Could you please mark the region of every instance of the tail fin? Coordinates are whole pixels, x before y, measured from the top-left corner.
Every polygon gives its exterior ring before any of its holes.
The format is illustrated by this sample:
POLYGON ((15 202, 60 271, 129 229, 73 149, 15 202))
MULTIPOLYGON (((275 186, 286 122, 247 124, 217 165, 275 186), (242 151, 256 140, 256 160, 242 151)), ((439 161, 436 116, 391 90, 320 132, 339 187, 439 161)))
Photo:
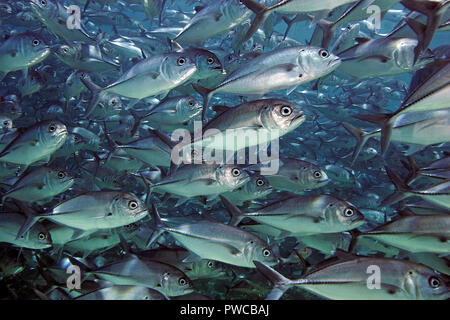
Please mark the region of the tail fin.
POLYGON ((84 118, 87 118, 93 111, 97 105, 99 101, 99 96, 103 89, 94 83, 92 82, 91 78, 87 75, 85 74, 84 76, 80 77, 81 82, 91 91, 92 95, 91 99, 85 113, 84 118))
POLYGON ((321 47, 327 49, 329 46, 333 37, 336 28, 335 23, 324 19, 321 20, 317 22, 317 24, 322 31, 323 32, 323 36, 322 40, 321 47))
POLYGON ((212 94, 211 95, 212 90, 209 89, 201 86, 197 84, 193 83, 192 85, 195 91, 197 91, 201 96, 202 94, 203 100, 202 119, 203 123, 205 120, 205 118, 206 112, 210 98, 211 98, 212 94))
POLYGON ((219 196, 227 210, 230 214, 231 215, 231 219, 228 225, 233 226, 237 226, 244 216, 244 215, 240 210, 239 208, 238 208, 228 200, 228 199, 221 195, 219 195, 219 196))
POLYGON ((361 114, 359 115, 354 115, 355 118, 377 124, 381 127, 381 153, 383 157, 389 146, 391 136, 392 132, 391 114, 361 114))
POLYGON ((262 273, 264 277, 274 284, 274 288, 272 290, 266 298, 266 300, 279 300, 282 296, 288 289, 294 285, 294 282, 287 278, 282 275, 278 272, 272 268, 262 263, 257 261, 253 261, 258 271, 262 273))
POLYGON ((166 226, 165 225, 161 219, 158 211, 155 205, 153 203, 152 205, 152 209, 151 214, 155 224, 156 228, 156 230, 147 241, 146 248, 149 248, 165 230, 166 226))
POLYGON ((287 24, 287 27, 283 37, 283 40, 285 40, 291 28, 294 23, 299 22, 304 20, 304 16, 300 13, 291 19, 288 19, 288 18, 284 16, 282 17, 283 21, 287 24))
POLYGON ((252 23, 245 36, 243 42, 245 42, 249 40, 258 29, 264 22, 265 20, 271 12, 272 9, 277 6, 277 5, 270 7, 265 6, 252 0, 241 0, 242 3, 249 9, 253 11, 256 15, 252 22, 252 23))
POLYGON ((14 201, 25 214, 27 218, 24 223, 19 230, 17 235, 16 238, 17 239, 25 235, 38 221, 41 217, 33 210, 19 201, 16 200, 14 201))
POLYGON ((411 188, 396 174, 389 168, 385 166, 385 169, 390 179, 394 185, 396 189, 396 191, 385 199, 383 201, 380 206, 386 206, 397 202, 402 200, 408 196, 408 192, 410 192, 411 188))
POLYGON ((408 162, 402 160, 402 163, 407 170, 409 171, 409 175, 407 179, 406 180, 406 184, 410 184, 416 180, 418 176, 418 172, 420 169, 417 165, 414 159, 410 156, 408 158, 408 162))
POLYGON ((352 156, 352 160, 351 165, 352 165, 352 167, 356 160, 362 149, 366 143, 369 137, 369 133, 366 132, 347 123, 342 123, 342 124, 346 130, 356 138, 357 142, 352 156))
POLYGON ((405 7, 409 9, 423 14, 427 16, 427 23, 425 27, 423 27, 413 23, 411 26, 411 21, 407 21, 414 31, 418 34, 419 42, 415 50, 415 58, 414 63, 418 60, 420 54, 426 50, 429 46, 438 27, 442 16, 446 11, 450 2, 450 0, 440 2, 434 1, 408 0, 400 1, 405 7))
POLYGON ((145 118, 146 115, 142 116, 140 116, 132 109, 129 110, 134 119, 134 123, 132 128, 130 132, 130 136, 134 136, 139 128, 140 125, 143 118, 145 118))

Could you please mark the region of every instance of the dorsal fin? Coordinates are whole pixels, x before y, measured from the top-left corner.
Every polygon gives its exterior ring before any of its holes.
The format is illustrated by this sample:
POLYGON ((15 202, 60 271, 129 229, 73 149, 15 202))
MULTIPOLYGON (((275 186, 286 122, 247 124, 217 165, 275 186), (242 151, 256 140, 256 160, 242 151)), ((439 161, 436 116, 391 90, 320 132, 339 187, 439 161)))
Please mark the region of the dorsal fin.
POLYGON ((200 12, 201 10, 205 8, 205 6, 196 6, 194 9, 196 13, 200 12))
POLYGON ((217 113, 215 114, 221 114, 229 110, 230 108, 230 107, 223 105, 216 105, 211 108, 217 113))
POLYGON ((358 37, 354 39, 356 40, 355 41, 359 42, 357 43, 360 44, 365 43, 371 40, 370 38, 358 37))

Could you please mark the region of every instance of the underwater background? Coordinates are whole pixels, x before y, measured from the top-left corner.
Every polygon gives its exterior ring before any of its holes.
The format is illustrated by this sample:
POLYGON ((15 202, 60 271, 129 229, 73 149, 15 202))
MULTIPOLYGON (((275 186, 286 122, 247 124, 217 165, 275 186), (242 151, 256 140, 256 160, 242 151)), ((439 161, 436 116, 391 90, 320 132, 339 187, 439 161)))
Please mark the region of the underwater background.
POLYGON ((0 299, 192 300, 273 299, 449 299, 450 171, 450 132, 448 4, 444 1, 343 0, 315 1, 241 0, 44 0, 14 1, 0 0, 0 190, 2 198, 0 218, 0 299), (184 163, 174 161, 174 150, 182 151, 184 163), (238 163, 237 153, 247 151, 238 163), (241 148, 233 144, 244 137, 241 148), (273 164, 276 172, 265 172, 273 164))

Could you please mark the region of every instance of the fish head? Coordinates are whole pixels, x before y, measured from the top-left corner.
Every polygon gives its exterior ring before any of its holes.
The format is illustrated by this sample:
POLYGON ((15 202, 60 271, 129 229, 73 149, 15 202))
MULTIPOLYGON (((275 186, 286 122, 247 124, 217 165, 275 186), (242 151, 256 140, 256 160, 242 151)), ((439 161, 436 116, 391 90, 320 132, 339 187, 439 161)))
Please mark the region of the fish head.
POLYGON ((317 47, 302 47, 299 51, 298 59, 298 63, 303 70, 304 74, 302 75, 305 80, 309 79, 316 79, 326 75, 338 68, 341 63, 341 61, 339 57, 325 49, 317 47))
POLYGON ((169 296, 177 296, 186 294, 190 293, 194 291, 192 282, 183 272, 179 270, 174 268, 174 270, 167 270, 162 276, 160 286, 162 287, 162 291, 169 296))
POLYGON ((100 94, 100 98, 97 106, 92 113, 92 116, 102 118, 106 118, 111 116, 120 114, 122 110, 122 101, 118 95, 106 92, 102 93, 104 94, 100 94))
POLYGON ((234 69, 236 69, 239 64, 240 60, 240 58, 237 54, 233 53, 231 53, 224 57, 224 67, 226 71, 227 69, 227 73, 231 73, 234 69))
POLYGON ((296 128, 306 120, 305 116, 302 110, 298 107, 294 105, 289 102, 283 100, 271 99, 261 101, 264 105, 261 111, 260 119, 264 127, 271 130, 279 130, 284 133, 288 132, 296 128))
POLYGON ((118 192, 113 202, 114 213, 121 217, 124 221, 135 222, 140 220, 145 217, 148 213, 148 209, 140 199, 135 195, 130 193, 118 192))
POLYGON ((76 47, 67 45, 68 44, 60 44, 53 47, 55 56, 64 62, 67 61, 73 61, 76 59, 78 51, 77 51, 76 47))
POLYGON ((3 115, 7 115, 11 120, 14 120, 21 117, 22 115, 22 109, 18 101, 11 100, 7 100, 1 101, 1 97, 0 100, 0 108, 1 112, 3 115))
POLYGON ((75 181, 73 176, 66 170, 62 168, 56 167, 49 169, 48 175, 50 183, 49 183, 52 188, 59 189, 57 190, 63 189, 67 190, 69 188, 73 186, 74 182, 75 181))
POLYGON ((26 32, 21 34, 15 35, 7 40, 14 41, 14 45, 17 49, 17 59, 23 60, 23 65, 33 65, 43 61, 46 57, 50 55, 51 51, 49 46, 43 37, 37 34, 30 32, 26 32))
POLYGON ((58 13, 58 3, 54 0, 30 0, 30 6, 33 13, 42 21, 44 21, 50 18, 58 13))
POLYGON ((260 197, 263 197, 267 195, 272 192, 273 188, 270 184, 268 180, 264 176, 256 174, 252 175, 249 182, 245 185, 249 194, 260 197))
POLYGON ((2 16, 10 14, 13 12, 12 6, 10 4, 6 3, 0 3, 0 16, 2 16))
POLYGON ((313 186, 316 188, 327 184, 330 180, 327 175, 323 170, 316 166, 310 163, 301 163, 301 165, 298 169, 297 173, 293 175, 294 179, 301 183, 309 186, 313 186))
POLYGON ((175 52, 167 54, 163 60, 160 70, 165 78, 172 82, 179 84, 183 83, 193 76, 197 72, 197 67, 195 62, 190 54, 183 52, 175 52))
POLYGON ((349 230, 360 227, 365 221, 364 216, 356 207, 349 203, 345 201, 328 196, 324 198, 327 200, 324 202, 325 208, 324 216, 330 217, 330 220, 333 220, 335 224, 340 225, 346 230, 349 230))
POLYGON ((213 260, 205 259, 195 262, 193 262, 192 266, 192 270, 188 274, 192 279, 207 278, 209 279, 214 278, 220 278, 226 275, 225 269, 223 264, 217 261, 213 260))
POLYGON ((428 300, 445 300, 450 298, 450 276, 443 274, 438 274, 428 267, 421 265, 416 265, 416 267, 409 268, 405 273, 404 284, 406 290, 415 296, 420 295, 416 298, 428 300))
POLYGON ((244 170, 241 166, 237 165, 231 165, 227 164, 225 165, 221 165, 217 167, 216 174, 216 180, 221 184, 228 187, 234 189, 242 186, 250 180, 250 177, 248 172, 244 170))
POLYGON ((215 54, 210 51, 203 49, 195 48, 187 49, 185 52, 189 54, 192 60, 194 60, 197 68, 197 70, 194 77, 197 79, 203 79, 218 75, 223 73, 223 67, 221 62, 219 58, 215 54))
POLYGON ((189 120, 195 117, 201 113, 203 108, 202 104, 196 99, 195 98, 190 96, 186 96, 179 100, 176 106, 176 112, 181 116, 178 118, 189 120))
POLYGON ((58 146, 62 146, 67 138, 68 134, 67 128, 62 122, 55 120, 51 120, 49 121, 45 121, 39 124, 40 133, 40 137, 42 141, 53 144, 58 146))
POLYGON ((13 122, 8 116, 4 115, 0 115, 0 131, 1 133, 6 132, 13 128, 13 122))
POLYGON ((41 224, 37 223, 29 230, 29 234, 21 237, 28 237, 29 241, 33 242, 33 246, 36 248, 42 248, 42 249, 51 247, 52 245, 52 239, 49 231, 46 230, 41 224))
POLYGON ((246 244, 244 249, 244 253, 249 261, 250 265, 252 265, 252 261, 258 261, 270 266, 276 265, 278 262, 278 258, 277 256, 266 242, 255 236, 250 239, 246 244))

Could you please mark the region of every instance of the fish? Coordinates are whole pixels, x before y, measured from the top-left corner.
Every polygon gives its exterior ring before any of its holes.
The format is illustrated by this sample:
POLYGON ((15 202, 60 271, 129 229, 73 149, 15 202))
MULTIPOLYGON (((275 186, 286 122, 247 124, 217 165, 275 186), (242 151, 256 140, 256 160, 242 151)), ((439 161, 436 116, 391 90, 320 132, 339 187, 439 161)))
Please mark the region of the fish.
MULTIPOLYGON (((155 206, 152 206, 152 214, 159 229, 168 232, 192 252, 201 258, 219 261, 230 264, 243 267, 253 268, 253 260, 266 262, 268 264, 275 264, 276 258, 267 243, 254 235, 238 228, 217 222, 207 221, 202 221, 194 223, 183 224, 176 227, 167 227, 161 220, 158 212, 155 206)), ((149 242, 154 241, 155 235, 149 242)))
POLYGON ((83 268, 88 275, 94 275, 115 285, 139 286, 156 290, 163 295, 168 297, 177 296, 193 292, 192 282, 182 271, 173 266, 163 263, 140 258, 130 253, 127 257, 119 262, 115 262, 96 268, 91 269, 77 261, 71 260, 76 264, 83 268))
POLYGON ((27 128, 6 146, 0 154, 0 161, 4 162, 5 161, 18 164, 29 165, 39 160, 48 160, 51 154, 61 147, 64 143, 68 134, 66 126, 61 122, 54 120, 50 120, 37 123, 31 127, 27 128))
POLYGON ((181 201, 186 201, 186 199, 198 196, 215 196, 224 192, 233 190, 242 186, 250 180, 249 174, 239 165, 221 164, 186 164, 179 166, 176 170, 165 177, 159 182, 149 185, 150 190, 169 192, 173 195, 181 197, 181 201))
POLYGON ((19 230, 26 219, 24 215, 12 212, 10 213, 2 213, 0 216, 1 225, 0 223, 0 241, 10 243, 20 247, 32 249, 44 249, 52 247, 52 239, 50 234, 40 223, 36 224, 20 237, 16 237, 19 230))
POLYGON ((286 278, 272 268, 257 261, 254 262, 259 271, 276 286, 267 297, 266 300, 277 300, 291 287, 298 286, 324 298, 338 300, 369 300, 405 299, 409 300, 436 299, 447 299, 449 292, 446 279, 436 273, 431 269, 423 265, 397 259, 361 257, 354 258, 336 262, 304 275, 301 279, 293 280, 286 278), (367 270, 369 266, 378 266, 380 273, 385 275, 381 279, 380 290, 371 290, 368 286, 368 275, 367 270), (406 281, 409 286, 403 286, 406 281))
POLYGON ((39 219, 44 218, 63 225, 82 230, 92 230, 113 228, 123 226, 143 219, 148 213, 147 209, 140 199, 131 194, 119 191, 92 191, 76 196, 60 203, 47 212, 38 214, 31 214, 23 225, 18 234, 19 237, 38 221, 39 219))
POLYGON ((275 174, 265 176, 271 185, 278 190, 282 190, 290 192, 296 193, 319 188, 327 184, 329 181, 327 174, 321 169, 315 165, 309 162, 301 160, 289 158, 282 158, 278 161, 280 162, 278 172, 275 174))
POLYGON ((0 81, 3 80, 6 75, 11 72, 21 70, 26 74, 29 67, 37 64, 45 60, 50 54, 50 48, 44 39, 40 36, 31 32, 25 32, 25 33, 13 35, 9 37, 0 45, 0 81))
POLYGON ((243 217, 248 217, 260 223, 267 224, 280 230, 279 237, 280 238, 292 235, 307 235, 323 233, 333 233, 351 230, 360 226, 364 223, 364 216, 352 205, 342 200, 327 195, 311 196, 306 196, 292 195, 256 209, 248 213, 242 213, 239 209, 224 198, 222 199, 227 208, 232 216, 230 225, 237 225, 243 217))
POLYGON ((203 134, 201 139, 195 139, 189 144, 182 148, 197 147, 210 148, 216 150, 231 150, 238 151, 244 148, 251 148, 256 146, 263 145, 284 135, 294 130, 304 122, 306 118, 302 110, 296 106, 284 100, 270 99, 264 99, 247 102, 237 106, 231 107, 213 107, 216 111, 216 116, 207 122, 202 128, 203 134))
POLYGON ((362 79, 373 77, 399 74, 414 71, 422 67, 432 61, 433 55, 431 52, 425 52, 419 56, 417 61, 414 60, 414 49, 418 46, 418 41, 414 39, 402 38, 385 38, 378 39, 356 38, 359 44, 339 53, 339 57, 342 62, 339 67, 338 70, 355 77, 362 79), (362 62, 366 67, 362 69, 359 67, 362 62))
POLYGON ((448 238, 449 238, 447 225, 450 220, 449 215, 428 215, 424 216, 416 215, 408 215, 392 221, 373 230, 361 234, 359 237, 368 237, 388 244, 413 253, 429 252, 443 254, 449 253, 450 249, 448 238))
POLYGON ((90 72, 112 72, 120 70, 120 63, 110 58, 103 53, 100 47, 80 42, 71 42, 73 43, 60 45, 54 49, 54 55, 60 60, 74 69, 90 72))
POLYGON ((52 198, 57 195, 64 192, 73 186, 74 182, 75 182, 72 176, 65 170, 61 168, 42 166, 24 173, 11 187, 7 192, 2 195, 2 203, 8 198, 13 198, 25 202, 34 202, 52 198))
POLYGON ((72 7, 70 11, 57 0, 30 0, 30 6, 31 10, 37 19, 48 29, 57 36, 67 41, 86 41, 91 43, 95 42, 95 38, 88 33, 81 21, 77 21, 75 17, 71 17, 75 12, 72 7), (72 24, 79 23, 79 27, 68 28, 70 21, 72 24), (71 22, 70 17, 74 18, 71 22))
POLYGON ((158 291, 146 287, 129 285, 115 285, 97 290, 80 296, 74 299, 76 300, 169 300, 166 296, 158 291))
POLYGON ((220 34, 237 26, 247 20, 251 15, 251 11, 246 8, 243 3, 237 0, 216 0, 203 7, 199 6, 197 12, 188 23, 176 36, 174 40, 180 43, 200 43, 210 38, 220 34))
MULTIPOLYGON (((185 82, 196 72, 197 68, 194 62, 182 53, 170 53, 152 56, 137 63, 114 82, 103 88, 92 83, 87 75, 80 79, 93 94, 85 115, 87 116, 93 111, 98 102, 100 93, 105 92, 113 93, 130 98, 135 99, 134 105, 137 101, 152 95, 166 94, 173 88, 185 82)), ((132 104, 127 107, 132 107, 132 104)))
POLYGON ((194 84, 194 88, 203 96, 203 110, 202 119, 204 119, 209 100, 217 93, 228 93, 248 95, 249 94, 264 94, 273 91, 297 87, 298 85, 306 83, 326 75, 335 70, 341 63, 339 58, 326 50, 315 47, 303 46, 292 47, 277 49, 267 53, 262 54, 239 67, 233 72, 220 84, 212 89, 208 89, 194 84))

